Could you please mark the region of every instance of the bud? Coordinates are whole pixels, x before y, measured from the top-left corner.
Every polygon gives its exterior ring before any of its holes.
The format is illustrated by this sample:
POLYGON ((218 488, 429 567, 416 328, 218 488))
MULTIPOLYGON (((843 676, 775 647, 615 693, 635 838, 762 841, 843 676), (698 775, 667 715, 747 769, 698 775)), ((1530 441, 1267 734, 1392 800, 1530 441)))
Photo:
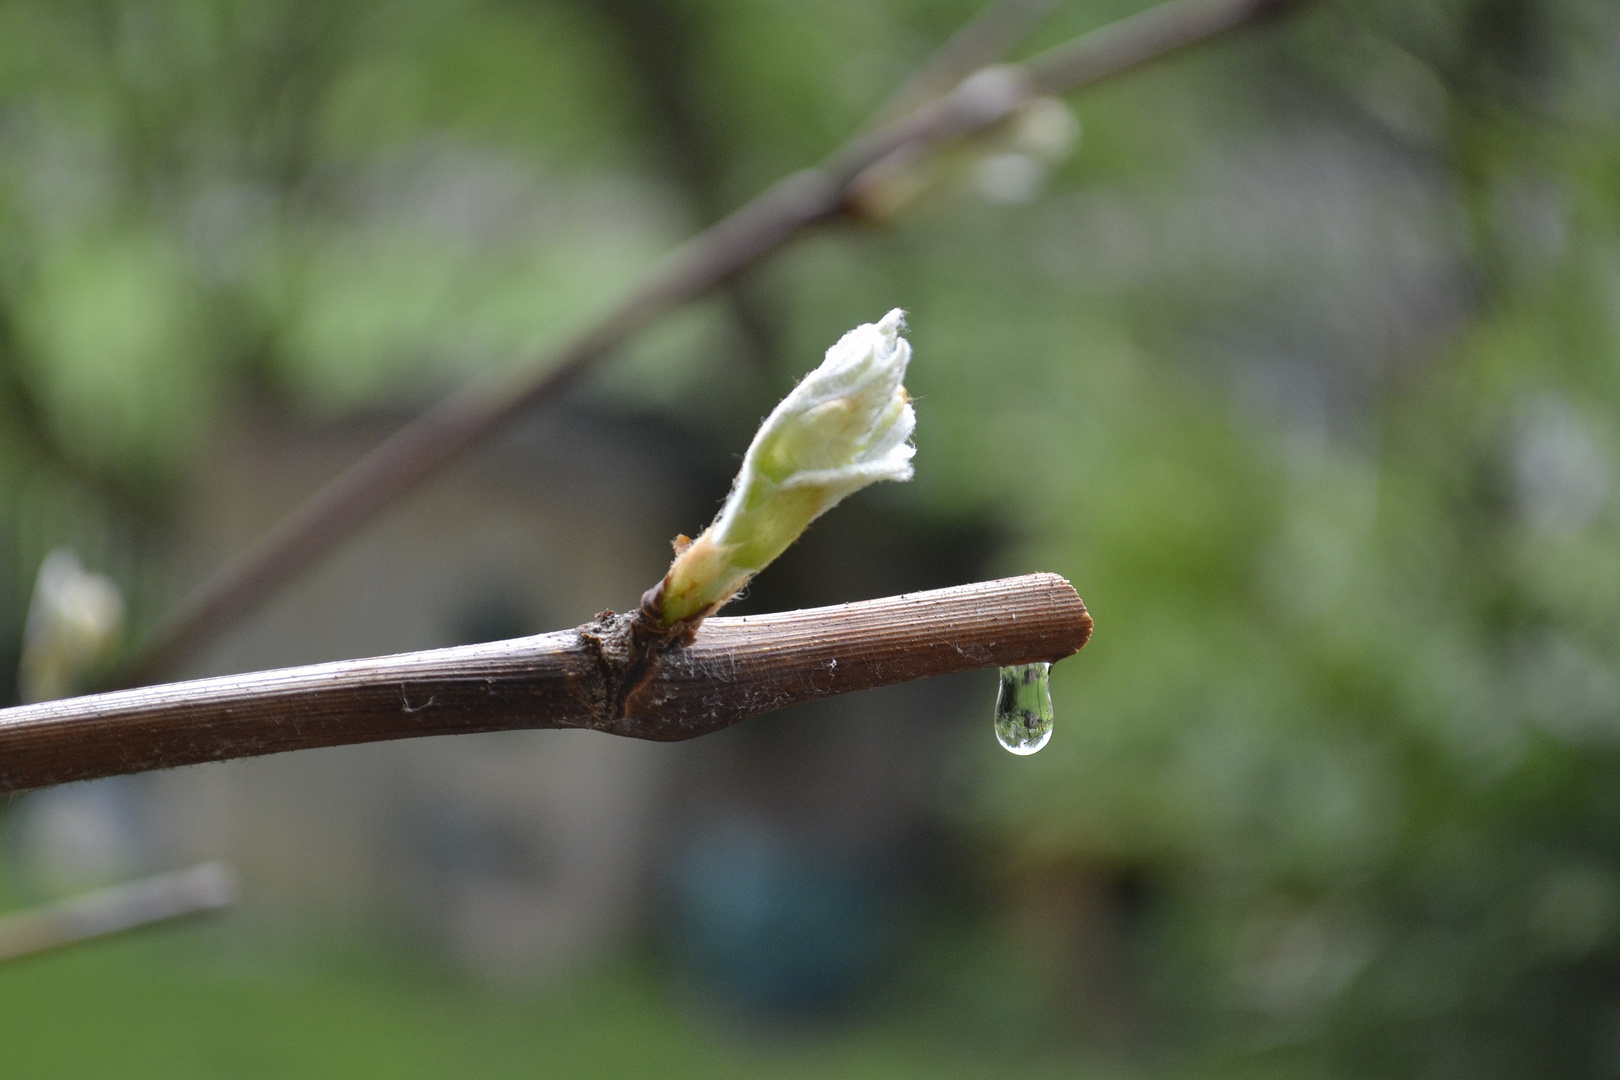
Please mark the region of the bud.
POLYGON ((985 141, 988 152, 974 167, 975 184, 981 196, 991 202, 1008 203, 1026 202, 1037 196, 1054 168, 1072 152, 1080 137, 1079 121, 1063 100, 1053 97, 1039 97, 1026 102, 1016 110, 997 139, 985 141))
POLYGON ((904 312, 895 308, 876 324, 864 324, 845 334, 826 354, 824 362, 801 381, 764 421, 748 450, 729 497, 716 521, 695 541, 681 547, 668 573, 647 602, 665 626, 704 616, 731 598, 751 577, 784 551, 816 517, 859 489, 879 480, 910 480, 914 448, 909 443, 916 417, 902 382, 912 352, 903 336, 904 312))
POLYGON ((1028 95, 1031 88, 1008 77, 1002 69, 991 67, 969 78, 956 91, 963 108, 979 108, 988 116, 1001 117, 989 127, 927 152, 907 147, 872 165, 853 182, 848 203, 857 214, 873 221, 885 221, 927 197, 954 197, 970 191, 996 204, 1026 202, 1039 195, 1053 171, 1077 148, 1081 133, 1080 122, 1065 101, 1053 96, 1026 96, 1014 101, 1014 91, 1028 95))
POLYGON ((59 548, 48 554, 41 564, 26 620, 19 678, 23 700, 30 702, 53 700, 80 692, 87 677, 108 658, 123 626, 124 604, 119 588, 107 577, 87 571, 73 552, 59 548))

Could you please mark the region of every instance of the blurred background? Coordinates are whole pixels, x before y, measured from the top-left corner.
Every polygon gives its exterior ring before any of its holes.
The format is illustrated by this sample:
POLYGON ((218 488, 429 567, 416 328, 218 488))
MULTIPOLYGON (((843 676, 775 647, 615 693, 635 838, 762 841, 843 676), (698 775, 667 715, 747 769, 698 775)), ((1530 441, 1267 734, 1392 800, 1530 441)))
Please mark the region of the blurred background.
MULTIPOLYGON (((190 663, 192 676, 487 640, 570 626, 635 601, 663 570, 676 532, 697 533, 714 513, 757 421, 842 332, 899 305, 911 314, 918 478, 863 493, 825 519, 754 585, 739 611, 814 605, 1041 569, 1071 578, 1098 619, 1094 644, 1054 670, 1057 734, 1035 758, 1009 756, 992 738, 993 671, 781 712, 691 744, 651 746, 584 732, 501 733, 303 753, 43 790, 0 810, 0 897, 11 908, 210 857, 239 868, 243 902, 228 916, 84 946, 0 968, 0 1067, 15 1076, 303 1077, 584 1076, 1615 1076, 1620 1065, 1620 9, 1609 0, 1324 0, 1301 13, 1073 98, 1075 123, 1049 114, 1044 154, 969 147, 859 223, 822 228, 640 337, 563 400, 537 411, 401 503, 190 663)), ((847 138, 977 7, 964 0, 0 0, 0 692, 12 702, 29 598, 48 552, 66 547, 122 590, 129 643, 221 563, 380 438, 451 390, 585 324, 675 243, 847 138)), ((1025 46, 1051 44, 1146 6, 1136 0, 1068 0, 1025 46)))

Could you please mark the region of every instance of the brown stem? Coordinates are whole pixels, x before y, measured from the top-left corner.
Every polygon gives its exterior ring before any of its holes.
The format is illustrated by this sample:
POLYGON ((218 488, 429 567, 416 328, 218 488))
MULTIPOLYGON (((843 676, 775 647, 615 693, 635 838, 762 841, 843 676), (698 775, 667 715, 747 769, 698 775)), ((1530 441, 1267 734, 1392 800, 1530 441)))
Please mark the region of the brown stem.
POLYGON ((1164 3, 1048 50, 1022 65, 1041 92, 1061 95, 1077 87, 1122 73, 1259 20, 1302 6, 1307 0, 1183 0, 1177 3, 1164 3))
POLYGON ((402 738, 511 729, 575 727, 652 740, 686 740, 787 705, 827 696, 981 667, 1062 659, 1078 651, 1090 636, 1091 618, 1070 584, 1054 573, 1032 575, 856 603, 761 616, 708 619, 690 643, 637 636, 638 616, 605 614, 582 628, 507 641, 223 677, 101 694, 0 710, 0 791, 12 791, 110 775, 292 750, 402 738))
POLYGON ((678 249, 635 290, 571 341, 533 361, 519 377, 477 383, 407 424, 309 499, 248 550, 219 570, 173 611, 135 652, 114 682, 137 686, 167 673, 394 500, 486 436, 542 401, 555 397, 619 345, 666 312, 732 277, 807 227, 843 212, 862 188, 864 174, 898 155, 914 154, 993 126, 1034 93, 1063 94, 1143 65, 1288 6, 1293 0, 1173 0, 1007 69, 1003 78, 986 82, 965 81, 958 90, 855 139, 818 168, 791 175, 678 249))

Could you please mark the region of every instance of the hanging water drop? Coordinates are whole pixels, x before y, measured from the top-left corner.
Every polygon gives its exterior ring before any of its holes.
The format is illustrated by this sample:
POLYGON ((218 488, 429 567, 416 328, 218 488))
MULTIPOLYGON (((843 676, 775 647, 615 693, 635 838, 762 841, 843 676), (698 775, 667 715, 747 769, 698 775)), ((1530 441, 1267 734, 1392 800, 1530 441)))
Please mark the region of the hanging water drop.
POLYGON ((1041 750, 1050 740, 1054 719, 1049 687, 1050 662, 1001 667, 994 723, 996 738, 1003 747, 1014 754, 1029 755, 1041 750))

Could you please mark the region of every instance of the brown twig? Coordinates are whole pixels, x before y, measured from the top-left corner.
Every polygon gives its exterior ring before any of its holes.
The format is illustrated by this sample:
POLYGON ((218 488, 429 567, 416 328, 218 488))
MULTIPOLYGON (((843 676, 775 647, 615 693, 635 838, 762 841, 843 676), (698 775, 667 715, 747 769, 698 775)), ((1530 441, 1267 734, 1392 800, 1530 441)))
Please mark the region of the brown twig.
POLYGON ((0 964, 68 945, 186 916, 216 911, 235 903, 236 880, 229 868, 219 863, 204 863, 179 871, 155 875, 72 898, 0 915, 0 964))
POLYGON ((400 429, 304 503, 252 547, 217 572, 177 608, 134 653, 115 682, 137 686, 169 671, 391 502, 508 421, 560 393, 603 357, 664 313, 736 274, 805 228, 843 212, 868 171, 894 157, 947 143, 993 126, 1035 94, 1064 94, 1148 63, 1285 8, 1296 0, 1176 0, 1086 35, 1021 64, 996 69, 994 78, 968 77, 954 91, 855 139, 820 167, 791 175, 675 251, 634 291, 571 341, 532 362, 521 375, 474 384, 400 429))
POLYGON ((1022 65, 1040 91, 1058 95, 1130 70, 1261 19, 1302 6, 1307 0, 1184 0, 1155 7, 1048 50, 1022 65))
POLYGON ((637 617, 607 615, 574 630, 492 643, 134 689, 0 710, 0 792, 138 771, 300 749, 420 736, 512 729, 576 727, 653 740, 686 740, 784 706, 830 695, 988 666, 1059 660, 1081 649, 1090 635, 1091 618, 1070 584, 1056 574, 1033 575, 844 605, 761 616, 708 619, 690 644, 656 643, 650 652, 631 635, 637 617))

